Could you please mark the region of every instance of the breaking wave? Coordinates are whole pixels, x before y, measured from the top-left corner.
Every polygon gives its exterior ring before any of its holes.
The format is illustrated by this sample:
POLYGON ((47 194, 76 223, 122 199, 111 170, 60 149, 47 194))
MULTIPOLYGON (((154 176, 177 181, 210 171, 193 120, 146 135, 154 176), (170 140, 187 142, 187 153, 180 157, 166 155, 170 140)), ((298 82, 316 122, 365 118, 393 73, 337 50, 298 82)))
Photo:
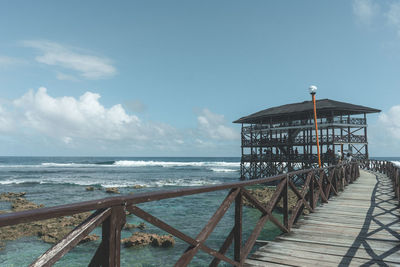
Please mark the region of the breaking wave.
POLYGON ((138 185, 148 188, 154 187, 177 186, 188 187, 193 186, 212 185, 221 183, 221 181, 210 179, 184 179, 179 178, 175 179, 156 180, 146 181, 142 180, 128 181, 110 181, 104 180, 100 181, 96 180, 69 179, 64 179, 60 180, 54 179, 24 180, 12 179, 4 180, 0 181, 0 185, 22 184, 61 185, 93 186, 110 187, 114 187, 123 188, 130 187, 138 185))
POLYGON ((70 168, 101 167, 163 167, 167 168, 176 167, 208 167, 210 170, 218 172, 224 172, 235 171, 239 168, 240 164, 239 162, 226 162, 222 161, 218 162, 214 162, 210 161, 206 162, 185 162, 163 161, 147 161, 139 160, 135 161, 129 160, 120 160, 116 161, 110 161, 90 163, 66 163, 46 162, 36 165, 0 165, 0 167, 7 168, 22 168, 26 167, 30 168, 49 167, 70 168), (235 169, 228 169, 233 168, 235 169))
POLYGON ((112 164, 113 166, 134 167, 147 167, 151 166, 166 167, 219 167, 217 166, 224 167, 239 167, 241 163, 237 162, 180 162, 158 161, 137 161, 123 160, 119 160, 121 161, 116 161, 112 164))

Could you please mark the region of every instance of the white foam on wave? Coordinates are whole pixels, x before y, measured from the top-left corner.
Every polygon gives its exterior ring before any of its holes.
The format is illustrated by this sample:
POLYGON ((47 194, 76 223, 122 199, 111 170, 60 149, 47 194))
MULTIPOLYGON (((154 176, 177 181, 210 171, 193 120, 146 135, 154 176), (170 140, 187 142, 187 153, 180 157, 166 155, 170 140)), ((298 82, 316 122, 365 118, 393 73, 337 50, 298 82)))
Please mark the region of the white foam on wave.
POLYGON ((239 171, 239 169, 235 169, 219 168, 210 168, 211 171, 218 172, 235 172, 239 171))
POLYGON ((18 168, 29 167, 34 168, 43 167, 40 165, 0 165, 0 168, 18 168))
POLYGON ((207 179, 184 179, 179 178, 175 179, 155 180, 151 181, 135 180, 131 181, 121 180, 122 181, 108 180, 104 180, 78 179, 48 179, 26 180, 9 179, 0 181, 0 185, 22 184, 25 183, 38 183, 42 185, 49 184, 57 185, 60 184, 73 184, 81 186, 88 186, 99 185, 105 188, 108 187, 116 187, 120 188, 129 187, 133 186, 138 185, 145 187, 153 187, 176 186, 180 186, 184 187, 195 186, 209 185, 220 184, 222 181, 207 179))
POLYGON ((145 167, 149 166, 168 167, 211 167, 215 166, 216 167, 220 166, 229 167, 239 167, 241 163, 237 162, 178 162, 156 161, 137 161, 123 160, 119 160, 121 161, 116 161, 113 165, 117 166, 130 167, 145 167))
POLYGON ((199 179, 191 180, 178 179, 175 179, 171 180, 162 180, 156 181, 145 186, 151 187, 155 187, 174 186, 180 186, 187 187, 194 186, 213 185, 222 183, 220 181, 212 180, 203 180, 199 179))
POLYGON ((176 186, 189 187, 194 186, 213 185, 222 183, 216 180, 192 179, 184 179, 178 178, 176 179, 172 179, 158 180, 150 181, 146 182, 142 180, 136 181, 118 181, 120 182, 112 181, 101 181, 100 184, 103 187, 116 187, 120 188, 129 187, 133 186, 138 185, 149 188, 155 187, 176 186))
POLYGON ((0 184, 4 185, 15 184, 20 184, 25 183, 30 181, 23 180, 19 180, 11 179, 9 180, 4 180, 0 181, 0 184))
POLYGON ((120 160, 110 164, 81 163, 66 163, 46 162, 36 165, 0 165, 0 168, 33 168, 48 167, 71 168, 94 167, 98 168, 103 167, 167 167, 165 168, 172 167, 213 167, 216 169, 217 167, 226 168, 239 168, 240 164, 239 162, 226 162, 222 161, 218 162, 207 161, 199 162, 191 162, 157 161, 144 161, 140 160, 136 161, 126 160, 120 160))

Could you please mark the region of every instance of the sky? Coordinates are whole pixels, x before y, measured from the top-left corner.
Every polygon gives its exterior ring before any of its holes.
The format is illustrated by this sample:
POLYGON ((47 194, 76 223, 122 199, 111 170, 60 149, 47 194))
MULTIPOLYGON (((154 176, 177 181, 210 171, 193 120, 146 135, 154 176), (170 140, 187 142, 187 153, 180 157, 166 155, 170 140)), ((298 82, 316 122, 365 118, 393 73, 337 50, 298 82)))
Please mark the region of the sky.
POLYGON ((308 87, 312 84, 318 86, 317 99, 327 98, 381 109, 382 113, 368 115, 370 156, 400 156, 400 1, 371 0, 235 1, 161 1, 0 1, 0 112, 0 155, 9 156, 240 156, 240 126, 232 123, 236 119, 269 107, 309 100, 308 87))

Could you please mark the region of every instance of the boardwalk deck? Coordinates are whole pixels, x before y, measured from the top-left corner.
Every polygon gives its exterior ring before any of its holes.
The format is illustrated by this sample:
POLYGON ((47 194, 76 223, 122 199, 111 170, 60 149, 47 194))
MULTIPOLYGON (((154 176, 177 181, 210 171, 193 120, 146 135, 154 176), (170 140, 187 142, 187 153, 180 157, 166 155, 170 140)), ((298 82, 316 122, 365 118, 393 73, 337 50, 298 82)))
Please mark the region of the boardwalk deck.
POLYGON ((260 248, 246 260, 245 266, 363 266, 400 266, 400 210, 395 199, 390 179, 385 174, 364 171, 360 171, 360 177, 343 192, 339 196, 331 198, 329 202, 315 209, 315 213, 303 217, 293 229, 291 233, 282 235, 260 248))

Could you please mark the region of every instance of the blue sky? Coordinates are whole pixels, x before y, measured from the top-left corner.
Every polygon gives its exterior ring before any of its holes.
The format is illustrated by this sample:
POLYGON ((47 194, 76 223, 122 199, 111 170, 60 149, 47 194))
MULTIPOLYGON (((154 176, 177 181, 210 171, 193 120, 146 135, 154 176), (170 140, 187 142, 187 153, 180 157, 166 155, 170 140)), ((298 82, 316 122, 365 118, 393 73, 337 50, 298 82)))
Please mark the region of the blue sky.
POLYGON ((235 119, 265 108, 309 99, 308 86, 314 84, 318 86, 317 98, 326 98, 378 108, 383 113, 369 116, 369 132, 370 152, 371 156, 399 156, 400 124, 400 1, 359 0, 355 1, 281 1, 79 1, 3 1, 0 5, 0 155, 187 156, 240 156, 239 126, 231 123, 235 119))

